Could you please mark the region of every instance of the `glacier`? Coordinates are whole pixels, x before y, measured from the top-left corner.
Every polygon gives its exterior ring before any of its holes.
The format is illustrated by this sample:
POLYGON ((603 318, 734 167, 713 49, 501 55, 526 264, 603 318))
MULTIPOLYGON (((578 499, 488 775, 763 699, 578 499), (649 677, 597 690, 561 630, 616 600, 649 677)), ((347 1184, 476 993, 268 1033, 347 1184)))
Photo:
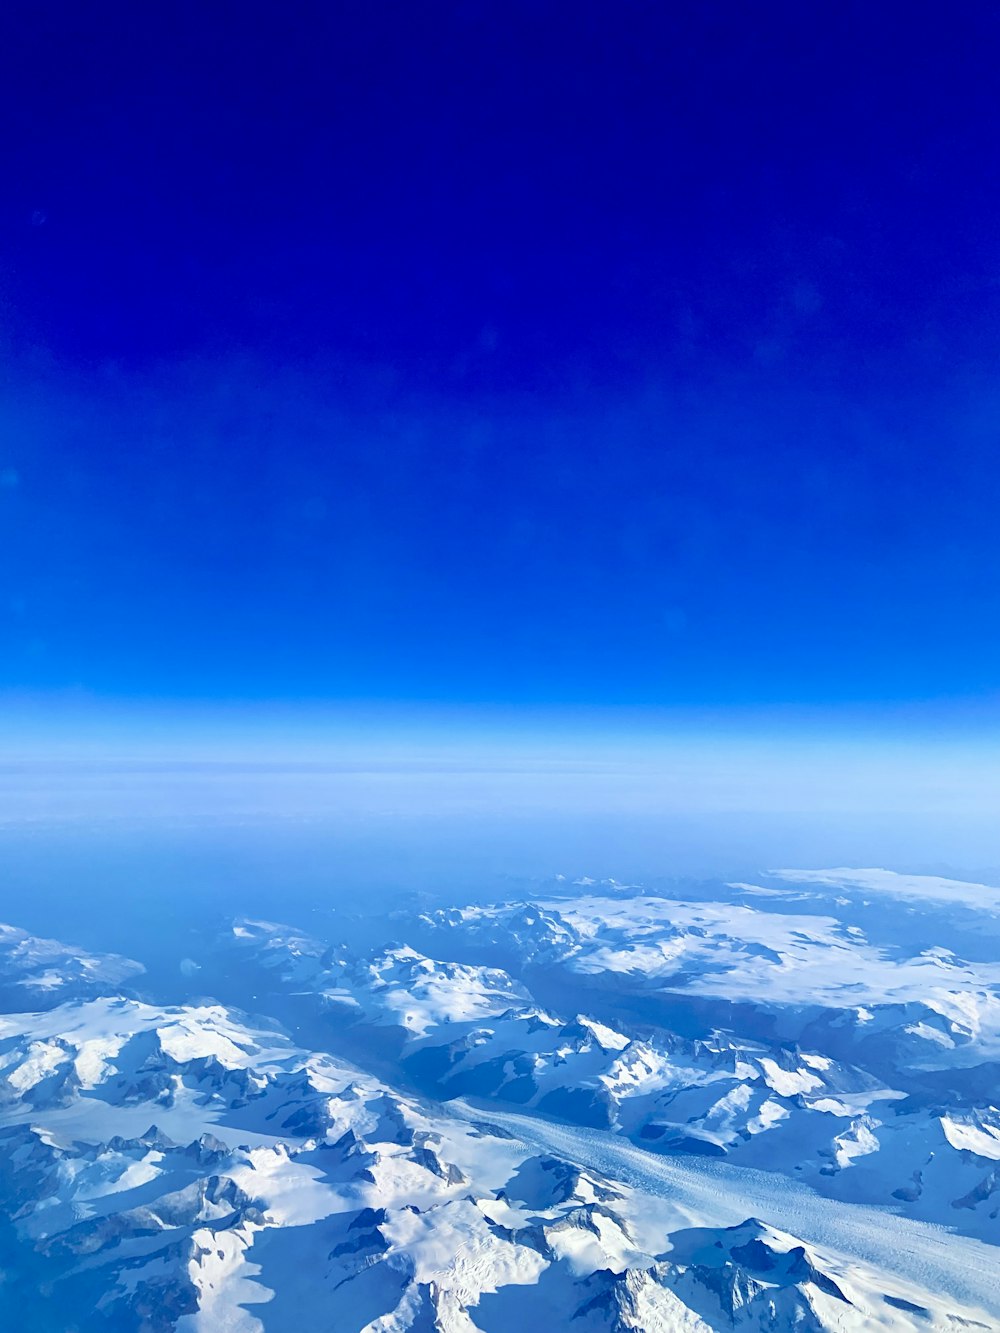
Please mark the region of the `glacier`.
POLYGON ((779 870, 743 881, 647 886, 589 879, 545 881, 509 900, 421 894, 406 904, 317 905, 307 921, 205 915, 200 922, 163 920, 152 961, 34 935, 14 921, 0 929, 0 1318, 25 1333, 250 1333, 559 1330, 921 1330, 1000 1329, 1000 894, 987 886, 884 870, 779 870), (161 966, 174 938, 176 974, 161 966))

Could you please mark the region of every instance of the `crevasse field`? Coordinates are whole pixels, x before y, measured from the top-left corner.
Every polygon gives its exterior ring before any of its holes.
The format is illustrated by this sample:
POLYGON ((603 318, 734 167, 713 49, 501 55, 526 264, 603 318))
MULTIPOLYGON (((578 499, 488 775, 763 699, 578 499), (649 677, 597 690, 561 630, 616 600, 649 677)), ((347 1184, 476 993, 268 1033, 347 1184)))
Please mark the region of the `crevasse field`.
POLYGON ((288 920, 184 910, 166 915, 144 959, 94 946, 122 935, 113 913, 88 921, 85 941, 43 938, 11 922, 0 933, 0 1028, 3 1327, 53 1333, 171 1329, 184 1333, 459 1331, 597 1330, 960 1330, 1000 1328, 1000 962, 1000 889, 948 879, 845 867, 821 871, 775 870, 750 882, 680 882, 669 888, 559 877, 499 900, 448 891, 380 903, 360 894, 328 909, 287 900, 288 920))

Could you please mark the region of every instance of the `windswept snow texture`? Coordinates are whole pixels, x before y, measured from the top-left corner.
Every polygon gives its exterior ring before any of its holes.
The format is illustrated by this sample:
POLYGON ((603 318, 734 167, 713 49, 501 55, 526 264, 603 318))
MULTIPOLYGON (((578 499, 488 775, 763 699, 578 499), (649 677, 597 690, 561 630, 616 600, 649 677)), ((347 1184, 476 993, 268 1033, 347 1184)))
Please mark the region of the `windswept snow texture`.
POLYGON ((671 892, 609 882, 559 880, 525 901, 423 904, 419 910, 312 912, 308 923, 251 919, 163 924, 149 953, 157 967, 0 927, 0 1325, 30 1333, 251 1333, 565 1330, 650 1333, 1000 1329, 1000 891, 991 887, 876 870, 783 871, 671 892), (161 960, 176 939, 176 972, 169 986, 161 960))

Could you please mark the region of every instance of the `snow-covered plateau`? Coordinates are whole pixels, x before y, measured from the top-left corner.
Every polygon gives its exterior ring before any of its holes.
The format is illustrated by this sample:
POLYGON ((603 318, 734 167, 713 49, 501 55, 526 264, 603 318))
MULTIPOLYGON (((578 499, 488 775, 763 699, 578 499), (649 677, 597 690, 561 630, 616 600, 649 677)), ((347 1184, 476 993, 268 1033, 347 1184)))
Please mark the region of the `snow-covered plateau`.
POLYGON ((156 958, 134 960, 0 926, 0 1327, 30 1333, 362 1333, 528 1333, 880 1330, 1000 1330, 1000 889, 879 870, 779 870, 747 882, 665 888, 560 880, 506 902, 420 902, 388 912, 316 909, 308 921, 218 920, 179 931, 174 975, 156 958))

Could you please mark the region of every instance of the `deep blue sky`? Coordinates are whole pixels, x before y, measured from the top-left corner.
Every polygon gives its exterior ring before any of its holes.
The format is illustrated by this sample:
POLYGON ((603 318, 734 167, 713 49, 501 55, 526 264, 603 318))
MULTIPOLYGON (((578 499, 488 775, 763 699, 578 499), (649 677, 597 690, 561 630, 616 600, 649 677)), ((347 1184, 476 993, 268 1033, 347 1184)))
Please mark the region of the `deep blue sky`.
POLYGON ((9 5, 0 21, 0 688, 136 699, 433 700, 462 704, 833 705, 995 695, 1000 677, 1000 186, 1000 7, 993 4, 549 4, 9 5))

